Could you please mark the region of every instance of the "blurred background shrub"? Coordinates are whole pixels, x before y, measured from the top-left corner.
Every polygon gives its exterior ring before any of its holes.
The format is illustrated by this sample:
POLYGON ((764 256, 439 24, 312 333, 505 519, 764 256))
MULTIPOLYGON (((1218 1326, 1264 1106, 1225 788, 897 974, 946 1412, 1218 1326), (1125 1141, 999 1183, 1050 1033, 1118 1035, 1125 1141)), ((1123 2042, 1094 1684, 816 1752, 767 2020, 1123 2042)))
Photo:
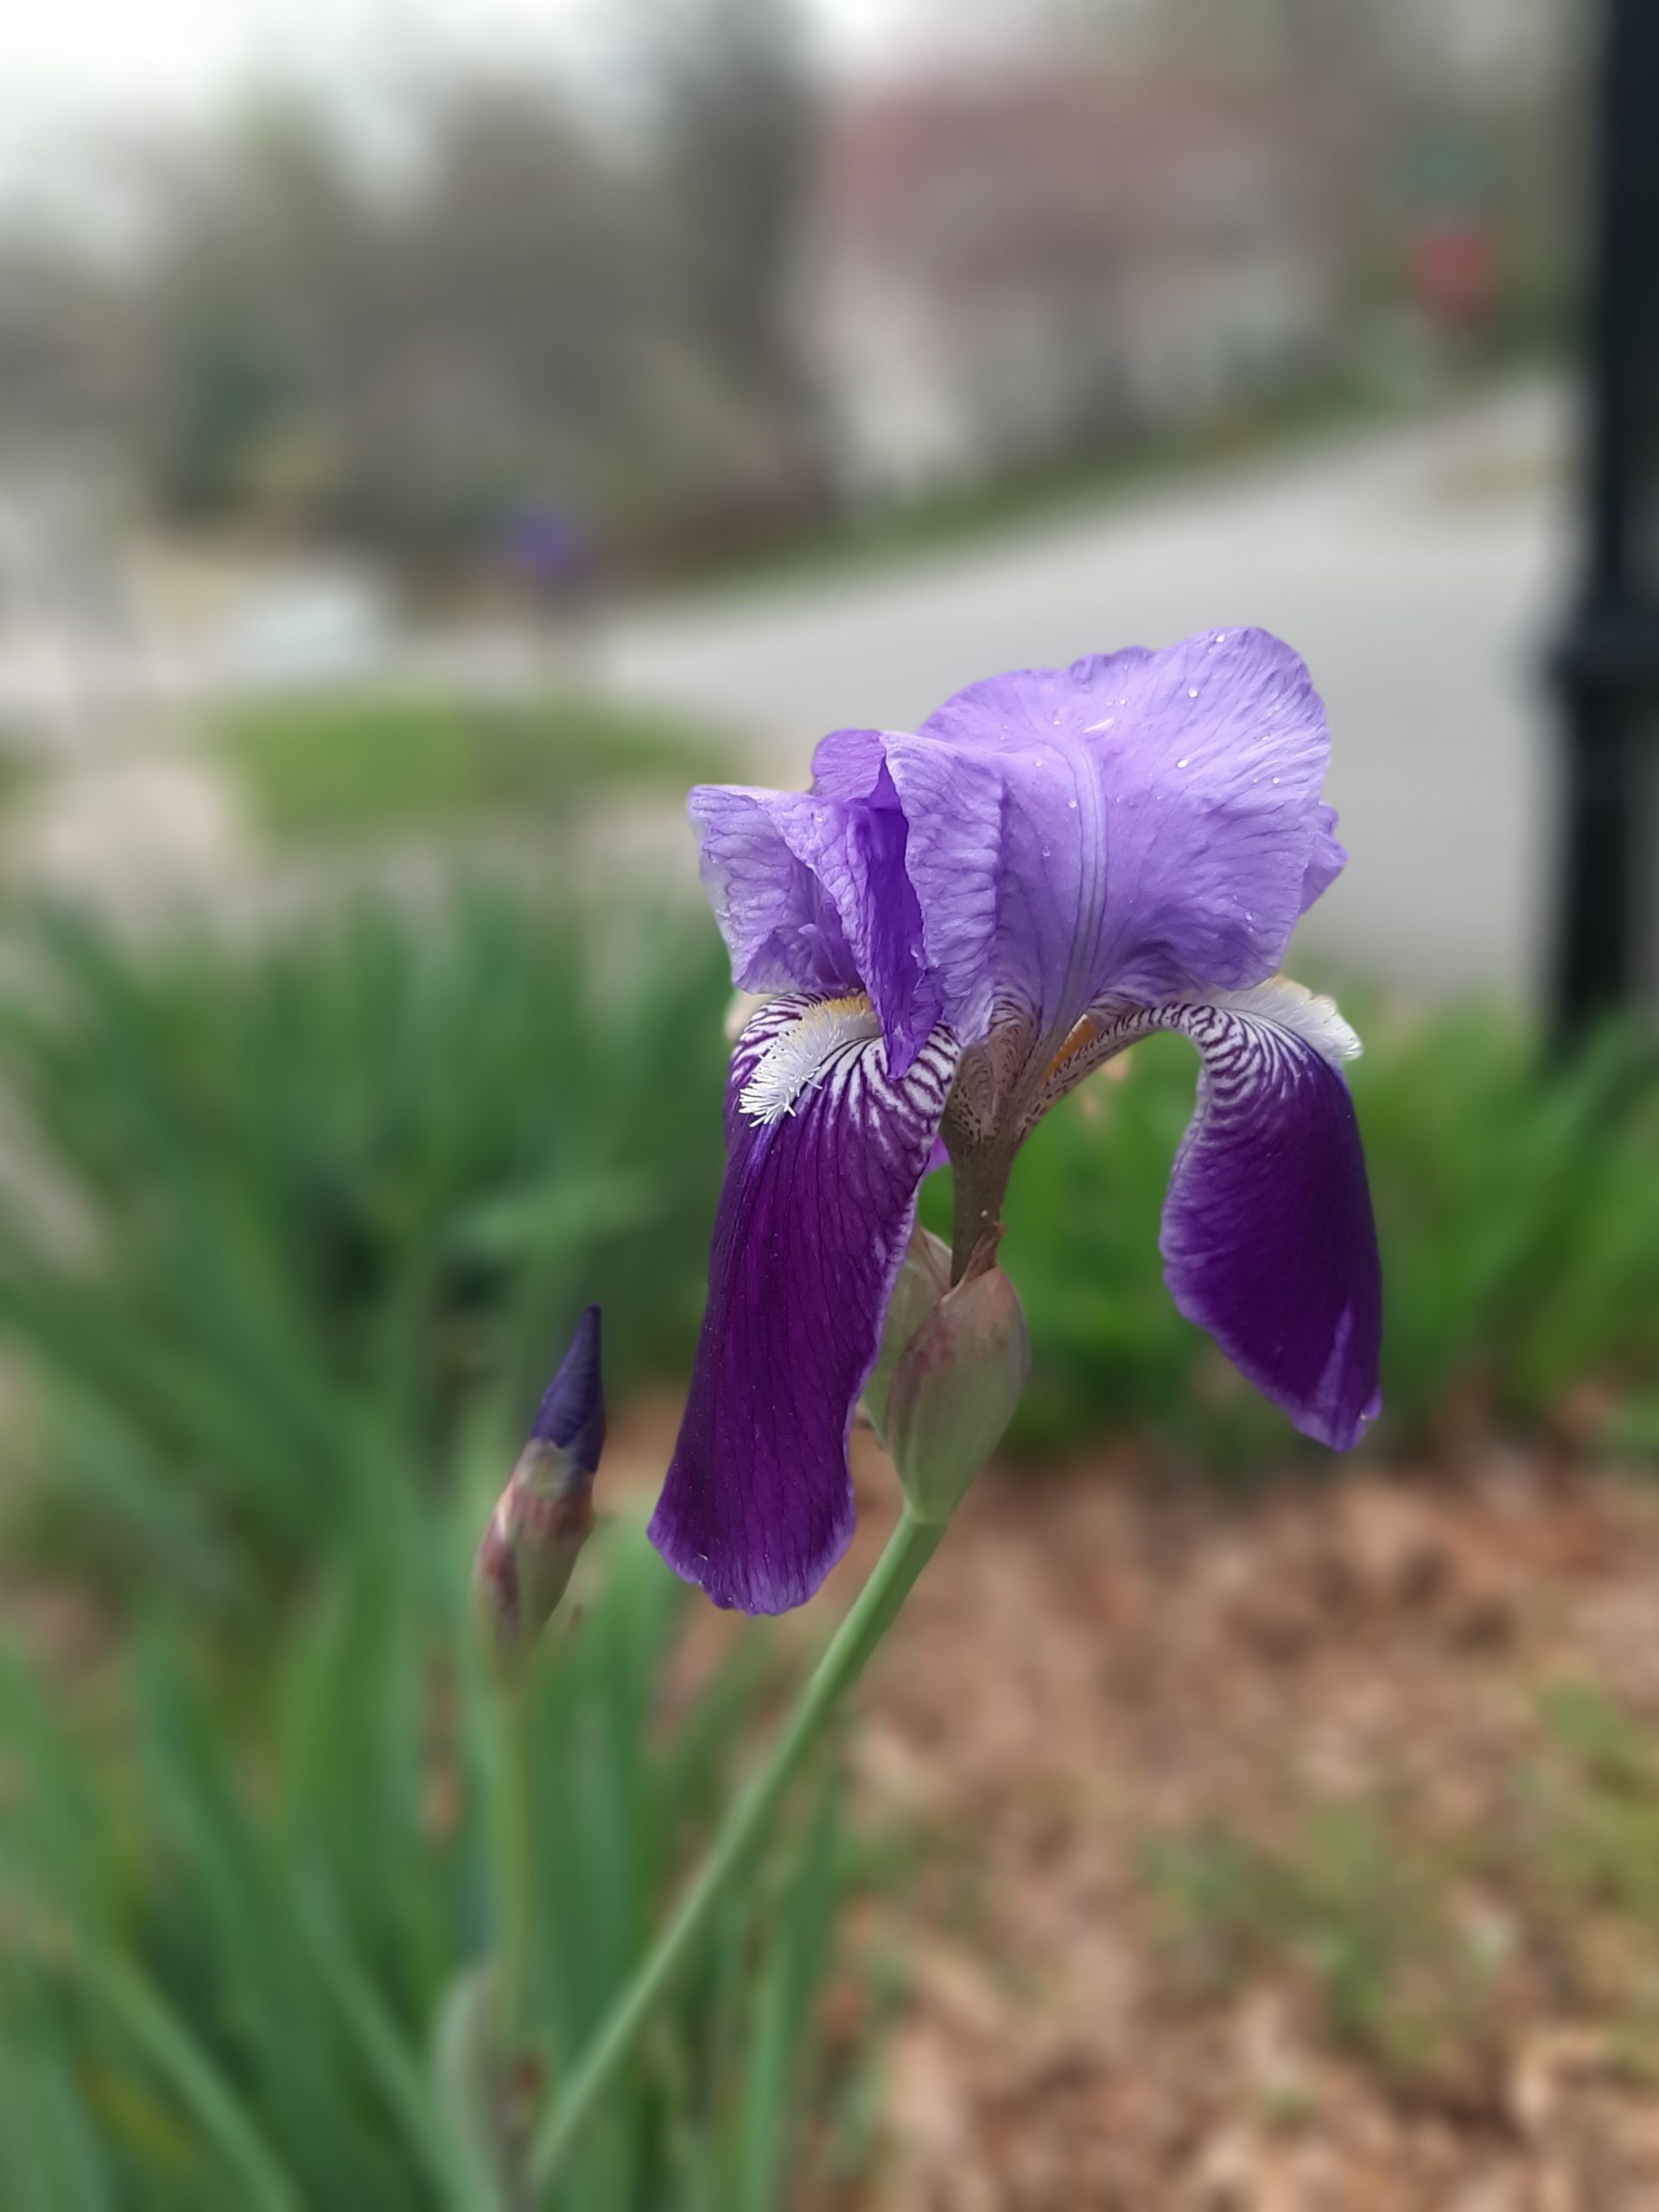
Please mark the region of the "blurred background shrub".
POLYGON ((517 1447, 563 1318, 597 1297, 613 1316, 607 1358, 617 1389, 683 1365, 698 1316, 720 1140, 715 1116, 688 1107, 719 1095, 726 982, 715 945, 634 918, 576 922, 556 903, 483 891, 461 895, 440 926, 388 906, 365 906, 251 944, 188 940, 139 953, 81 917, 51 916, 18 945, 0 1017, 17 1127, 13 1173, 0 1220, 0 1319, 38 1383, 35 1457, 43 1481, 22 1491, 48 1531, 119 1603, 149 1581, 191 1591, 240 1630, 391 1489, 433 1498, 450 1478, 467 1427, 484 1425, 505 1465, 517 1447))

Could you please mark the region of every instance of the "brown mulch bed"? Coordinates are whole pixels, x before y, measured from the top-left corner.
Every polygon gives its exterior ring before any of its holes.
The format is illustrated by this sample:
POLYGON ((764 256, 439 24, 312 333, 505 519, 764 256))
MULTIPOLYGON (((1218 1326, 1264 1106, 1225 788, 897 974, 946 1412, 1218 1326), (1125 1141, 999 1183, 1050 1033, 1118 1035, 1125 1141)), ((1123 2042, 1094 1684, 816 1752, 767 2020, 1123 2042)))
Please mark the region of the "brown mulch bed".
MULTIPOLYGON (((1353 1469, 1335 1480, 1287 1479, 1246 1500, 1134 1465, 993 1472, 973 1494, 871 1674, 852 1745, 869 1817, 920 1834, 916 1875, 869 1915, 865 1945, 897 1963, 904 1992, 886 2050, 885 2106, 890 2146, 876 2202, 928 2212, 1630 2212, 1659 2205, 1659 2092, 1614 2031, 1636 1969, 1659 1977, 1659 1928, 1572 1930, 1566 1963, 1538 1907, 1520 1784, 1541 1755, 1540 1701, 1561 1683, 1587 1683, 1659 1743, 1659 1498, 1637 1481, 1546 1474, 1494 1449, 1438 1478, 1353 1469), (1147 1869, 1149 1848, 1214 1828, 1285 1847, 1329 1808, 1400 1806, 1402 1852, 1422 1836, 1457 1839, 1460 1871, 1434 1909, 1491 1938, 1492 1969, 1471 1993, 1433 1955, 1439 1921, 1388 1966, 1377 2023, 1363 1982, 1344 2017, 1342 1982, 1289 1946, 1194 1965, 1147 1869), (1608 1973, 1578 1957, 1580 1940, 1608 1948, 1608 1973), (1429 1982, 1414 2023, 1412 1974, 1429 1982)), ((891 1516, 891 1478, 867 1438, 859 1470, 866 1502, 849 1589, 891 1516)), ((1366 1928, 1371 1913, 1363 1868, 1334 1910, 1366 1928)), ((1382 1828, 1379 1878, 1391 1880, 1395 1830, 1382 1828)))

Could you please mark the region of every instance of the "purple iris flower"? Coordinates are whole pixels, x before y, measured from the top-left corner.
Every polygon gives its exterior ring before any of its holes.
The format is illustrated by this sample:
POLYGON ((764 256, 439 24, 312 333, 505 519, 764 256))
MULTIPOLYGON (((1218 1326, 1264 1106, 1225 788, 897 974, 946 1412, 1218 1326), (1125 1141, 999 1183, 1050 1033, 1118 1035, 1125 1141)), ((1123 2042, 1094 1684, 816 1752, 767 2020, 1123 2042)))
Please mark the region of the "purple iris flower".
POLYGON ((1200 1055, 1197 1108, 1171 1174, 1160 1242, 1174 1301, 1305 1433, 1338 1449, 1352 1446, 1379 1408, 1380 1273, 1362 1148, 1342 1065, 1359 1044, 1333 1005, 1275 976, 1294 926, 1345 862, 1320 791, 1329 753, 1325 712, 1300 657, 1263 631, 1206 632, 1160 652, 1138 648, 988 679, 955 696, 914 734, 842 729, 819 743, 810 793, 704 786, 690 795, 704 879, 741 988, 772 995, 738 1039, 726 1096, 728 1167, 714 1235, 709 1301, 684 1419, 651 1535, 672 1567, 722 1605, 776 1612, 809 1599, 847 1545, 854 1522, 847 1440, 912 1230, 920 1181, 948 1149, 955 1183, 957 1273, 998 1219, 1014 1154, 1039 1116, 1102 1062, 1154 1030, 1180 1031, 1200 1055))

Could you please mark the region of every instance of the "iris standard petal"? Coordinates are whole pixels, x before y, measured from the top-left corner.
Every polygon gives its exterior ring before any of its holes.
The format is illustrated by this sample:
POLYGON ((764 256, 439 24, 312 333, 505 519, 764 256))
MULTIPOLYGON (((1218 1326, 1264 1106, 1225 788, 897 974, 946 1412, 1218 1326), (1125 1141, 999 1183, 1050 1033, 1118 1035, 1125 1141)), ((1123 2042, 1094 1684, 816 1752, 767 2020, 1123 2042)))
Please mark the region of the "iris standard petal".
POLYGON ((939 1019, 942 994, 924 958, 920 908, 905 866, 908 825, 878 750, 844 796, 818 785, 806 795, 749 788, 699 787, 690 795, 689 811, 699 835, 702 877, 733 961, 734 981, 742 988, 761 990, 801 988, 833 992, 863 988, 870 994, 887 1039, 894 1073, 902 1073, 939 1019))
POLYGON ((1329 751, 1325 711, 1300 658, 1266 632, 1205 632, 1160 652, 1137 648, 1080 660, 1063 670, 1018 671, 969 687, 930 717, 916 737, 885 740, 887 768, 911 826, 906 868, 919 899, 926 956, 944 978, 944 1014, 967 1042, 982 1034, 988 1007, 999 996, 1033 1002, 1045 1040, 1057 1044, 1091 1002, 1109 990, 1148 1001, 1210 988, 1245 988, 1273 973, 1300 914, 1335 875, 1343 857, 1319 795, 1329 751))
POLYGON ((714 1235, 709 1299, 683 1426, 650 1535, 670 1564, 721 1605, 753 1612, 778 1612, 810 1599, 847 1544, 854 1521, 847 1444, 855 1404, 876 1357, 886 1306, 912 1230, 918 1190, 929 1164, 957 1058, 957 1046, 942 1029, 924 1044, 903 1077, 892 1077, 877 1018, 865 995, 830 1000, 776 999, 745 1029, 733 1059, 728 1094, 728 1160, 714 1235))
POLYGON ((1359 1043, 1332 1003, 1278 979, 1245 992, 1137 1009, 1102 1026, 1099 1042, 1109 1049, 1154 1029, 1178 1030, 1191 1039, 1203 1058, 1197 1108, 1173 1168, 1161 1238, 1167 1283, 1180 1311, 1211 1335, 1240 1370, 1310 1436, 1338 1450, 1352 1447, 1380 1408, 1381 1271, 1360 1135, 1340 1062, 1357 1053, 1359 1043))
POLYGON ((1347 861, 1347 851, 1335 835, 1338 818, 1335 808, 1322 803, 1316 810, 1316 831, 1301 890, 1301 911, 1306 913, 1341 873, 1347 861))
POLYGON ((731 958, 733 980, 740 989, 763 993, 801 988, 830 990, 857 988, 856 975, 834 910, 810 866, 798 856, 779 827, 778 811, 800 797, 763 788, 701 786, 690 791, 687 809, 698 840, 700 870, 707 894, 731 958))

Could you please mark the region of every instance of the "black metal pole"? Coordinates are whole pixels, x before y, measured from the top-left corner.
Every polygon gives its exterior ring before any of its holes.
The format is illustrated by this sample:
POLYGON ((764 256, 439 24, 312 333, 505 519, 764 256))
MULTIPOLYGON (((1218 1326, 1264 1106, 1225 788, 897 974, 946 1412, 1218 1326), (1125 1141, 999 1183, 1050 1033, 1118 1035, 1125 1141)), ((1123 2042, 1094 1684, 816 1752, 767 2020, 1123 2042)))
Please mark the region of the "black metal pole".
POLYGON ((1586 559, 1577 607, 1556 661, 1567 709, 1564 881, 1554 988, 1558 1028, 1570 1034, 1608 1007, 1656 994, 1659 961, 1651 885, 1659 842, 1659 0, 1606 0, 1598 85, 1594 238, 1590 322, 1586 559))

